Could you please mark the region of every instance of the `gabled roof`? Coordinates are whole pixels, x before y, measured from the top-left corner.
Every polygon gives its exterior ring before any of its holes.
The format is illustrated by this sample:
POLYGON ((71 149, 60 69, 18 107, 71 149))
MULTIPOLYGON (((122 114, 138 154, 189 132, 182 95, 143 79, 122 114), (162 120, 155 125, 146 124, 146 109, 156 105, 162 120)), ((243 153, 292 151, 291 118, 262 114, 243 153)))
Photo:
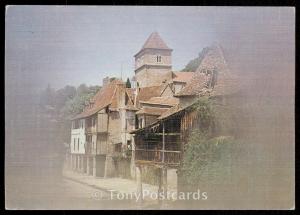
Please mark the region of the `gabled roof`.
POLYGON ((140 103, 151 104, 158 105, 162 105, 173 106, 179 103, 179 99, 174 97, 153 97, 148 100, 146 101, 140 101, 140 103))
POLYGON ((177 82, 186 83, 190 81, 194 73, 192 72, 174 72, 175 76, 173 79, 173 82, 177 82))
POLYGON ((83 112, 82 112, 73 118, 74 119, 84 118, 92 115, 96 113, 102 109, 113 103, 115 103, 115 99, 114 99, 116 92, 117 88, 121 85, 125 85, 124 84, 121 80, 114 80, 108 84, 100 89, 96 94, 91 100, 93 101, 93 105, 92 107, 88 107, 88 106, 84 108, 83 112))

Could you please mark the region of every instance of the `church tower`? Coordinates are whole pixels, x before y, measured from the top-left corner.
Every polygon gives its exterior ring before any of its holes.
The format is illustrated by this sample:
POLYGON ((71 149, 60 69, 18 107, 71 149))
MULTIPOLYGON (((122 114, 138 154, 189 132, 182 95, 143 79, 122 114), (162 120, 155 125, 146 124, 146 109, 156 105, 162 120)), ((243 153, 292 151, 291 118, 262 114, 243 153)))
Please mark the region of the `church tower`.
POLYGON ((172 77, 172 49, 169 48, 157 32, 153 32, 146 41, 142 48, 135 56, 135 76, 138 87, 160 86, 163 82, 170 80, 172 77))

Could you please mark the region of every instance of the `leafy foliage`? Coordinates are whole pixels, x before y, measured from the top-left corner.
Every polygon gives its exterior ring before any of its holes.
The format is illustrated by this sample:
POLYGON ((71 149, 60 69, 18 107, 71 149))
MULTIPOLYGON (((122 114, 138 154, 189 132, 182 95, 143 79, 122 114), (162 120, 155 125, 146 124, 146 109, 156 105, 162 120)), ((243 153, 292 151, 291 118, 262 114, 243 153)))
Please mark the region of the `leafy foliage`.
POLYGON ((228 123, 221 123, 225 120, 231 120, 230 117, 224 117, 227 113, 222 109, 218 109, 214 103, 209 98, 200 98, 192 107, 192 111, 196 111, 200 120, 199 126, 193 129, 189 136, 188 143, 185 147, 183 160, 183 164, 180 170, 184 183, 189 187, 197 187, 205 185, 214 185, 228 182, 230 184, 233 168, 233 157, 237 151, 237 143, 228 131, 228 128, 224 129, 221 127, 228 125, 228 123), (212 127, 219 127, 218 132, 213 131, 212 127), (219 115, 221 111, 223 115, 219 115))
POLYGON ((84 83, 77 88, 75 96, 72 98, 67 100, 64 106, 61 111, 64 116, 73 116, 83 111, 86 101, 90 100, 97 92, 100 88, 101 87, 95 86, 87 87, 84 83))
MULTIPOLYGON (((100 87, 98 86, 92 86, 88 87, 84 84, 81 84, 77 89, 72 86, 66 86, 63 88, 57 90, 53 89, 49 84, 47 88, 40 93, 40 105, 39 103, 40 110, 43 114, 41 115, 44 117, 43 122, 49 120, 56 123, 55 129, 56 128, 59 130, 55 136, 55 140, 60 143, 69 142, 70 127, 70 123, 67 118, 79 113, 83 110, 85 102, 91 98, 98 91, 100 87)), ((54 142, 54 136, 53 139, 54 142)))
POLYGON ((181 170, 183 174, 183 179, 188 185, 193 186, 200 186, 204 184, 208 185, 214 185, 230 181, 231 174, 232 170, 232 150, 235 145, 233 139, 230 137, 225 136, 221 136, 209 139, 207 135, 198 130, 191 133, 188 145, 185 152, 182 169, 181 170))
POLYGON ((206 97, 202 97, 198 99, 196 103, 195 102, 191 108, 191 111, 196 111, 197 114, 200 120, 201 120, 199 129, 204 132, 204 131, 208 131, 209 129, 213 124, 215 119, 215 114, 214 116, 215 111, 213 107, 212 102, 206 97))

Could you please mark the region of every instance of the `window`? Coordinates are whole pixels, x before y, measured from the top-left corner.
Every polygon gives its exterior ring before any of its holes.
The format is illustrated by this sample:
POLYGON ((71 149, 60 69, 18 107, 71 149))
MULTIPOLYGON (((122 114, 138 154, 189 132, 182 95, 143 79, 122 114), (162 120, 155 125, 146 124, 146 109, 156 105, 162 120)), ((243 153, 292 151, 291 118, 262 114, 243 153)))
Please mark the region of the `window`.
POLYGON ((139 120, 139 128, 142 128, 143 126, 143 119, 141 117, 139 120))
POLYGON ((121 152, 122 147, 122 143, 117 143, 119 144, 115 144, 115 152, 121 152))
POLYGON ((75 137, 73 140, 73 149, 75 152, 75 137))
POLYGON ((80 141, 78 137, 77 149, 79 152, 79 141, 80 141))
POLYGON ((92 127, 95 127, 96 125, 96 118, 94 116, 92 119, 92 127))
POLYGON ((157 62, 161 62, 161 56, 157 56, 156 58, 157 62))

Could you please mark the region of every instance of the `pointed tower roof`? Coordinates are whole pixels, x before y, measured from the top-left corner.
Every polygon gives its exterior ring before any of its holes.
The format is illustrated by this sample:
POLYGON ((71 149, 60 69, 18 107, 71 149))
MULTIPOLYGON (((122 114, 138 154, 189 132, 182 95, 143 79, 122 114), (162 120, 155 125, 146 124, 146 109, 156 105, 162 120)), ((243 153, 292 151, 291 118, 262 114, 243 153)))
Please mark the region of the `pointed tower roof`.
POLYGON ((170 49, 162 39, 158 33, 157 32, 153 32, 148 38, 142 48, 142 49, 149 48, 166 49, 170 49))
POLYGON ((142 50, 147 49, 160 49, 171 50, 173 49, 169 48, 163 40, 158 33, 159 32, 153 32, 148 38, 141 49, 136 55, 142 51, 142 50))

